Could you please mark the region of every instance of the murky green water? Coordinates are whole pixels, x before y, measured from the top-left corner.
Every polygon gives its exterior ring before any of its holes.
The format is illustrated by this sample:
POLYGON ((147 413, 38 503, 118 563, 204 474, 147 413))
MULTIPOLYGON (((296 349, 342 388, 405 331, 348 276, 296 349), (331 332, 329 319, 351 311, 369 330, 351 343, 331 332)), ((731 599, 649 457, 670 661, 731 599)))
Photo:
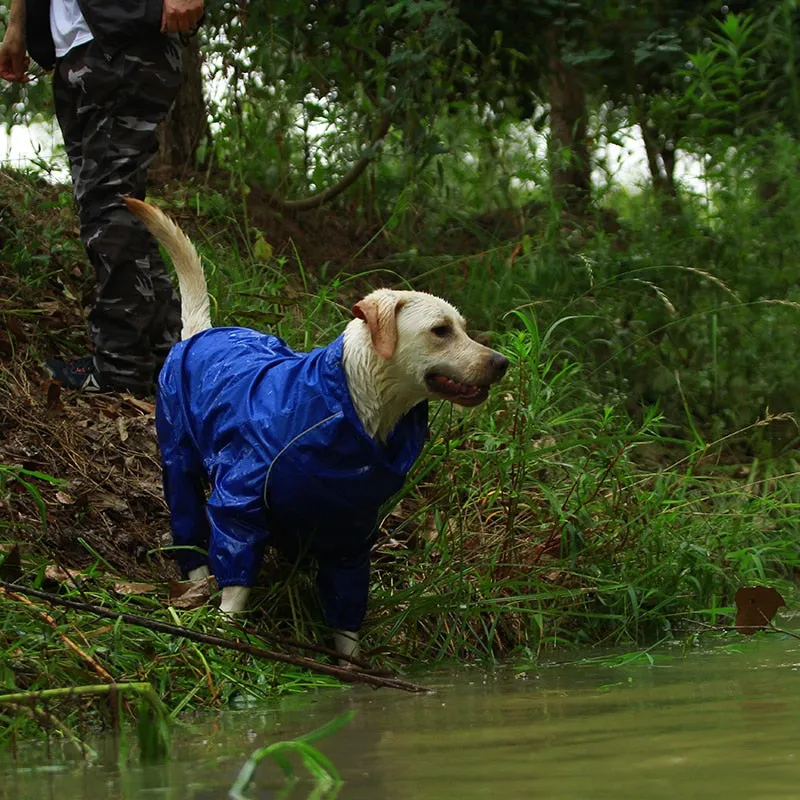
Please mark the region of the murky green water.
MULTIPOLYGON (((311 730, 350 708, 358 711, 354 721, 320 746, 340 770, 346 782, 338 797, 348 800, 421 800, 447 798, 643 799, 714 798, 760 800, 800 797, 800 641, 774 638, 744 643, 738 652, 729 648, 658 661, 656 666, 574 666, 532 669, 527 678, 515 679, 510 671, 459 670, 430 676, 426 683, 439 690, 431 697, 358 688, 344 692, 330 692, 281 704, 278 708, 231 712, 194 726, 176 737, 174 759, 163 768, 118 767, 112 757, 92 767, 45 758, 42 746, 22 748, 15 763, 0 755, 0 798, 10 800, 132 798, 223 798, 243 762, 257 746, 311 730)), ((263 765, 252 798, 308 797, 312 784, 301 781, 289 795, 278 794, 283 783, 275 766, 263 765)))

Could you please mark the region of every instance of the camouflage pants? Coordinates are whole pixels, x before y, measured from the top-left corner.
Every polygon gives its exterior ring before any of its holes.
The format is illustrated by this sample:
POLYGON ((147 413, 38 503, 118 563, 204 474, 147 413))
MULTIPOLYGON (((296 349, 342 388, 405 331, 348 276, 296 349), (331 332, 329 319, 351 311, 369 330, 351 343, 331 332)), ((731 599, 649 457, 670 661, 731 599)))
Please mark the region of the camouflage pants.
POLYGON ((144 200, 148 169, 158 150, 156 126, 166 117, 179 89, 181 74, 181 47, 175 38, 158 35, 107 58, 95 41, 75 48, 57 62, 53 82, 55 109, 68 154, 80 221, 81 238, 96 276, 95 302, 89 316, 89 328, 94 350, 95 365, 105 383, 112 387, 143 393, 150 391, 154 374, 180 333, 180 304, 154 239, 126 209, 121 198, 130 195, 144 200))

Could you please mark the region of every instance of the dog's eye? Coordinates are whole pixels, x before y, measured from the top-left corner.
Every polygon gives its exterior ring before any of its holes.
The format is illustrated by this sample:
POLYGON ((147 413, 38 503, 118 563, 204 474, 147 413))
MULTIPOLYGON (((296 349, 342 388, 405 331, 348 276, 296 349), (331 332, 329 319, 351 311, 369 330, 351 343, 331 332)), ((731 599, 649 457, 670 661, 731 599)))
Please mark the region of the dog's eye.
POLYGON ((440 338, 444 338, 448 336, 452 333, 452 329, 450 325, 444 324, 442 325, 438 325, 432 328, 431 331, 436 337, 440 338))

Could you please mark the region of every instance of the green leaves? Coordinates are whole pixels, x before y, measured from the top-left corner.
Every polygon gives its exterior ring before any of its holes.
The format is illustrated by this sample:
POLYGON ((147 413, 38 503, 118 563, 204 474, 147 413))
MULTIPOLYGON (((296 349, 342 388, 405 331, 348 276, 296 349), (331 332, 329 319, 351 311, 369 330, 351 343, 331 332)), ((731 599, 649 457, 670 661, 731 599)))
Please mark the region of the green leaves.
POLYGON ((19 467, 0 464, 0 497, 8 491, 10 486, 15 483, 22 487, 34 501, 41 517, 42 524, 46 524, 46 505, 38 487, 34 481, 43 481, 52 485, 63 485, 65 481, 40 472, 19 467))
POLYGON ((317 789, 315 796, 322 796, 341 785, 341 778, 334 764, 320 751, 311 744, 331 735, 349 723, 355 715, 355 711, 348 711, 317 729, 293 740, 276 742, 256 750, 242 767, 236 780, 229 791, 229 797, 233 800, 247 800, 244 792, 253 779, 257 769, 264 759, 272 759, 282 771, 287 781, 292 782, 296 781, 297 777, 288 755, 295 754, 310 774, 317 789))
MULTIPOLYGON (((715 20, 716 30, 705 40, 704 47, 689 54, 689 66, 678 70, 684 82, 683 107, 690 117, 689 132, 694 128, 696 146, 715 157, 722 157, 714 146, 715 138, 721 148, 747 146, 744 135, 757 135, 776 121, 780 116, 787 87, 778 67, 785 63, 785 52, 775 53, 771 28, 779 21, 762 15, 744 15, 729 13, 724 18, 715 20)), ((789 80, 796 83, 796 76, 791 76, 789 80)))

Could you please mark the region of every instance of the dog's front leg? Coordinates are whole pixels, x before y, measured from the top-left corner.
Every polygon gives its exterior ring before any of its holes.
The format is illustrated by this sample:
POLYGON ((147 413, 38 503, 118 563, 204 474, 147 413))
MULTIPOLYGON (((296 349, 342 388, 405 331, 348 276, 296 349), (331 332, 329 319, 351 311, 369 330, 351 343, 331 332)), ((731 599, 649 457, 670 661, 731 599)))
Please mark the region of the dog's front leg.
MULTIPOLYGON (((335 650, 342 656, 348 658, 359 658, 360 654, 359 630, 366 611, 369 588, 370 565, 369 560, 369 551, 366 547, 362 550, 342 556, 319 558, 318 562, 317 585, 325 615, 326 623, 333 629, 335 650)), ((342 660, 341 664, 346 665, 350 662, 342 660)))

